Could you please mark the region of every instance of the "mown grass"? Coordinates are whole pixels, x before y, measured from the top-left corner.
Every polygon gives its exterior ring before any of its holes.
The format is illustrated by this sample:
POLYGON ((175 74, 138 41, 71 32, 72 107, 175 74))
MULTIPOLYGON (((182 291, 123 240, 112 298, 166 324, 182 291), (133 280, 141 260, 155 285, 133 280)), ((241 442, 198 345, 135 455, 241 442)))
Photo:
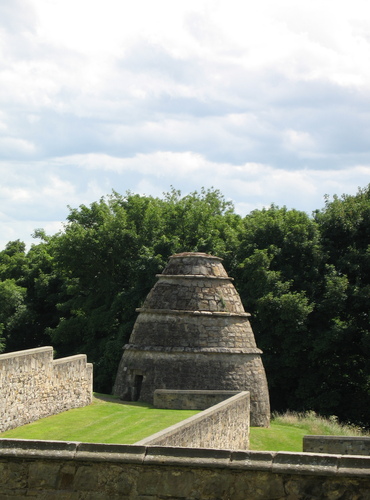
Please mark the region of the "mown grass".
POLYGON ((283 414, 273 414, 270 428, 251 428, 250 439, 250 449, 262 451, 288 451, 297 452, 302 451, 303 439, 303 435, 336 435, 353 436, 366 435, 358 427, 340 424, 335 416, 325 418, 318 415, 312 411, 303 413, 291 412, 287 412, 283 414))
POLYGON ((115 401, 111 398, 107 401, 100 399, 100 395, 96 394, 92 404, 86 407, 69 410, 60 414, 44 418, 29 424, 1 433, 0 437, 19 439, 28 439, 74 441, 101 443, 132 444, 146 437, 193 415, 199 412, 194 410, 169 410, 157 409, 150 405, 141 403, 128 403, 122 404, 119 400, 115 401))
MULTIPOLYGON (((132 444, 150 435, 193 415, 199 412, 192 410, 161 410, 147 404, 137 403, 122 403, 112 398, 102 399, 103 395, 95 395, 92 405, 82 408, 67 411, 0 434, 0 437, 23 439, 30 439, 75 441, 103 443, 132 444)), ((297 452, 302 451, 303 436, 308 434, 312 435, 362 435, 361 430, 352 426, 342 426, 334 416, 327 419, 321 417, 312 412, 300 413, 288 412, 282 415, 274 414, 272 420, 270 428, 250 428, 250 450, 263 451, 288 451, 297 452)))

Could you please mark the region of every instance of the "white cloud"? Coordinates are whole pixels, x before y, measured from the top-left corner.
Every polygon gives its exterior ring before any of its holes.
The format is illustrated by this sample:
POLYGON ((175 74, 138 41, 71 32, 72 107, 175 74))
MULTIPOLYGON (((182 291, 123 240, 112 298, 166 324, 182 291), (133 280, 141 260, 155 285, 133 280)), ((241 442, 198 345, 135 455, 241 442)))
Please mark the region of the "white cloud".
POLYGON ((138 154, 134 157, 125 158, 115 157, 103 154, 97 154, 77 155, 66 158, 55 158, 55 164, 67 163, 81 167, 87 170, 104 171, 111 171, 120 174, 127 172, 133 172, 145 175, 152 175, 155 177, 164 177, 175 172, 178 177, 186 176, 190 173, 197 170, 206 163, 203 156, 189 152, 176 153, 169 151, 159 151, 151 154, 138 154))
POLYGON ((311 156, 313 151, 315 151, 316 147, 315 141, 312 137, 310 133, 302 131, 290 129, 283 131, 283 144, 286 149, 296 152, 299 156, 304 157, 311 156))
POLYGON ((45 230, 46 234, 51 235, 55 234, 63 229, 63 224, 61 221, 39 220, 14 221, 14 220, 5 222, 0 220, 1 235, 0 238, 0 250, 4 248, 8 242, 19 239, 25 243, 28 250, 32 244, 37 244, 41 241, 32 237, 36 228, 37 229, 41 228, 45 230))
POLYGON ((36 149, 35 145, 31 142, 27 140, 19 138, 11 137, 0 137, 0 150, 3 155, 17 154, 24 155, 31 155, 35 153, 36 149))
POLYGON ((370 159, 368 135, 370 127, 369 100, 370 76, 370 11, 365 0, 346 2, 312 0, 305 4, 292 0, 248 2, 240 0, 139 0, 132 2, 93 0, 4 0, 0 5, 0 210, 5 239, 24 226, 24 235, 46 218, 52 225, 65 218, 68 205, 89 204, 112 189, 158 195, 172 186, 185 192, 212 186, 218 188, 244 212, 273 203, 310 211, 322 207, 324 193, 356 192, 358 186, 368 184, 370 159))
POLYGON ((120 158, 107 155, 92 154, 50 159, 38 162, 12 163, 13 170, 9 171, 9 165, 6 161, 0 164, 0 174, 4 174, 0 190, 0 246, 4 246, 7 241, 20 238, 29 244, 33 241, 30 236, 35 228, 44 227, 47 233, 58 231, 68 215, 67 205, 77 207, 82 204, 88 205, 114 190, 124 194, 126 190, 154 196, 161 196, 163 192, 169 191, 171 184, 185 194, 203 187, 219 189, 227 199, 233 200, 238 211, 243 215, 254 209, 269 206, 272 202, 308 212, 322 208, 324 203, 323 196, 343 193, 356 194, 358 186, 366 186, 370 177, 370 165, 347 166, 339 170, 325 170, 309 169, 291 170, 260 163, 250 163, 234 164, 207 160, 204 156, 190 152, 167 152, 163 151, 150 154, 138 154, 131 158, 120 158))
POLYGON ((30 3, 35 11, 34 30, 26 36, 20 32, 25 47, 25 58, 15 61, 8 58, 1 80, 7 96, 27 104, 55 107, 57 103, 65 110, 78 100, 69 101, 59 93, 68 89, 82 101, 89 101, 89 97, 105 100, 107 92, 113 89, 112 101, 119 94, 141 99, 156 92, 168 92, 172 95, 195 96, 210 94, 222 95, 222 89, 232 84, 228 80, 230 71, 248 77, 248 73, 265 70, 282 74, 295 81, 322 79, 345 85, 367 85, 370 80, 370 69, 363 62, 369 59, 370 45, 366 30, 370 24, 363 2, 356 0, 346 7, 325 3, 310 2, 309 7, 287 1, 279 2, 266 1, 250 4, 240 1, 223 1, 172 2, 167 0, 128 2, 111 0, 109 7, 101 0, 34 0, 30 3), (146 62, 141 66, 138 44, 154 48, 154 56, 161 52, 181 64, 190 63, 202 73, 202 84, 198 81, 174 84, 172 75, 163 71, 156 78, 146 62), (138 58, 136 69, 123 70, 127 55, 132 59, 132 49, 138 58), (117 73, 117 61, 124 65, 117 73), (26 49, 30 44, 32 49, 30 54, 26 49))

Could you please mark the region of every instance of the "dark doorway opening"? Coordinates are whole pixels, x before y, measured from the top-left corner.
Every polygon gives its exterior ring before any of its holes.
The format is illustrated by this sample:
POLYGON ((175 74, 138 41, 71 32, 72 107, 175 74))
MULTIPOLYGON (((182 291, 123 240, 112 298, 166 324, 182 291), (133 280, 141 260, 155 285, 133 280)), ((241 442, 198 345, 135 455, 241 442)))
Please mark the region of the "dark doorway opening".
POLYGON ((132 397, 132 401, 138 401, 140 397, 140 395, 143 379, 143 375, 135 375, 134 377, 133 386, 132 397))

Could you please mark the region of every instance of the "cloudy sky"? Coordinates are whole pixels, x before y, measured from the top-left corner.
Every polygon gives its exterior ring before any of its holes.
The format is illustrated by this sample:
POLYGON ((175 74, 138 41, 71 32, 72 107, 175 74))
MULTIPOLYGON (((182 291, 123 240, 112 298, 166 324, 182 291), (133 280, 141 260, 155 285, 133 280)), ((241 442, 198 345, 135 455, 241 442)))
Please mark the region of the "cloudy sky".
POLYGON ((367 0, 311 0, 307 2, 292 0, 108 0, 0 0, 0 250, 9 240, 20 239, 30 244, 33 229, 43 227, 50 235, 59 230, 68 213, 67 205, 74 207, 95 201, 113 189, 123 194, 128 190, 142 194, 160 196, 173 186, 184 194, 213 186, 234 202, 237 212, 243 215, 273 203, 310 212, 324 206, 324 194, 354 194, 359 186, 365 187, 370 181, 370 7, 367 0))

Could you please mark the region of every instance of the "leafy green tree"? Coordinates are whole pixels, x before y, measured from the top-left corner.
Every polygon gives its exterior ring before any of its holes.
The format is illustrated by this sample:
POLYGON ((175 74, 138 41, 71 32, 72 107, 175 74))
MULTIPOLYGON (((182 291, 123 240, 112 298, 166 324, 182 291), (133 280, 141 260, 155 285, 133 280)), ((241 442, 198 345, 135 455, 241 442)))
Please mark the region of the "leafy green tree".
POLYGON ((368 296, 369 274, 368 261, 370 222, 368 189, 353 197, 335 198, 333 202, 328 201, 324 210, 316 212, 312 220, 305 213, 272 206, 268 209, 253 212, 244 219, 244 228, 239 249, 240 270, 238 285, 247 310, 252 313, 253 326, 258 344, 265 352, 264 359, 271 392, 272 408, 279 410, 289 409, 302 410, 313 409, 325 415, 334 414, 345 420, 369 424, 369 419, 369 394, 368 317, 369 305, 368 296))
POLYGON ((252 315, 252 324, 258 345, 264 352, 263 358, 269 383, 272 408, 276 410, 295 409, 318 409, 309 398, 308 388, 313 362, 311 353, 316 342, 317 329, 313 328, 317 305, 324 288, 326 257, 321 245, 321 238, 318 225, 304 212, 271 205, 268 209, 256 210, 244 218, 244 226, 238 251, 240 265, 236 283, 246 308, 252 315))
POLYGON ((6 245, 4 250, 0 252, 0 280, 12 279, 17 280, 23 277, 27 263, 25 248, 26 248, 25 244, 19 240, 11 241, 6 245))
POLYGON ((136 316, 135 310, 142 302, 155 282, 155 275, 162 270, 171 254, 182 251, 203 251, 215 253, 223 257, 231 264, 235 258, 235 251, 241 219, 233 211, 232 205, 224 200, 219 191, 205 190, 182 197, 180 192, 173 190, 162 199, 127 193, 125 197, 115 193, 92 204, 88 207, 83 205, 76 209, 71 209, 64 232, 54 239, 52 253, 58 273, 63 276, 65 296, 57 305, 61 317, 57 326, 48 330, 59 356, 78 352, 86 352, 90 360, 95 363, 95 387, 101 391, 110 391, 122 351, 132 329, 136 316))
POLYGON ((27 314, 25 302, 26 289, 17 285, 14 279, 7 279, 0 282, 0 352, 4 351, 8 341, 14 330, 22 327, 27 314))
POLYGON ((246 310, 252 313, 252 323, 258 346, 263 348, 273 410, 314 410, 327 415, 335 414, 341 419, 369 425, 370 364, 370 188, 366 187, 355 195, 327 200, 324 209, 316 211, 313 218, 302 212, 272 205, 269 209, 256 210, 243 218, 235 214, 233 205, 216 190, 203 190, 184 196, 174 189, 160 198, 127 193, 123 196, 115 192, 90 205, 71 209, 63 231, 48 237, 43 230, 35 230, 35 236, 41 240, 26 253, 24 242, 10 242, 0 254, 0 352, 53 344, 59 357, 84 352, 95 365, 95 389, 104 393, 111 390, 123 346, 127 342, 136 318, 135 309, 142 303, 171 254, 186 251, 208 252, 222 257, 229 275, 233 276, 246 310))
POLYGON ((323 340, 322 362, 325 366, 326 381, 332 383, 320 397, 327 403, 332 400, 332 405, 340 409, 340 417, 369 425, 370 419, 370 260, 370 185, 353 196, 344 195, 340 198, 336 196, 331 201, 327 197, 325 208, 315 213, 315 219, 320 229, 323 247, 328 259, 328 272, 325 292, 319 307, 321 322, 327 326, 323 340))
POLYGON ((56 308, 62 282, 55 272, 52 258, 49 252, 51 246, 45 243, 33 245, 28 253, 25 252, 25 244, 18 240, 13 242, 9 242, 4 251, 0 252, 0 285, 11 294, 6 297, 8 301, 12 295, 17 304, 16 313, 7 307, 2 308, 3 318, 3 350, 10 351, 21 350, 50 344, 50 338, 46 330, 59 322, 59 314, 56 308), (21 304, 19 301, 22 295, 21 304))

